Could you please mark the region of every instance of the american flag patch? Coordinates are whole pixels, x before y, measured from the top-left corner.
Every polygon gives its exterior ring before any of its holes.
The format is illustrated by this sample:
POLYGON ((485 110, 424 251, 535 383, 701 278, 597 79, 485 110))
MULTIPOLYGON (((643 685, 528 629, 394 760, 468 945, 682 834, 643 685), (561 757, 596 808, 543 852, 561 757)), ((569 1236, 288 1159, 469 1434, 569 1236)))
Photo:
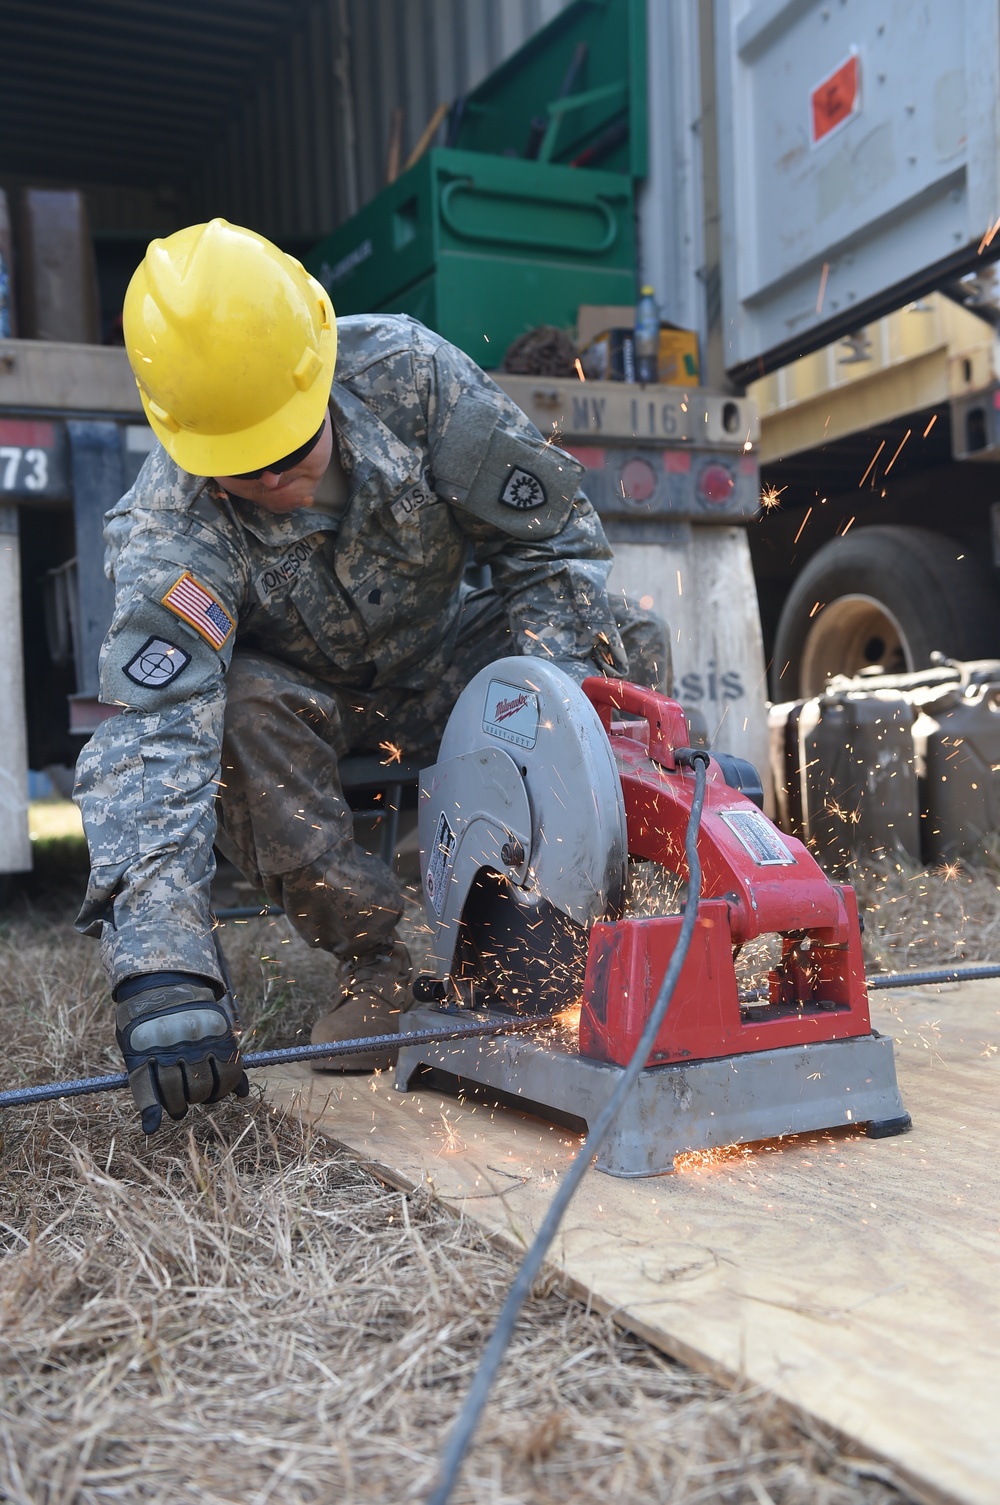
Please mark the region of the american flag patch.
POLYGON ((210 643, 217 649, 221 649, 234 629, 234 622, 218 601, 189 573, 184 573, 162 599, 162 604, 191 625, 210 643))

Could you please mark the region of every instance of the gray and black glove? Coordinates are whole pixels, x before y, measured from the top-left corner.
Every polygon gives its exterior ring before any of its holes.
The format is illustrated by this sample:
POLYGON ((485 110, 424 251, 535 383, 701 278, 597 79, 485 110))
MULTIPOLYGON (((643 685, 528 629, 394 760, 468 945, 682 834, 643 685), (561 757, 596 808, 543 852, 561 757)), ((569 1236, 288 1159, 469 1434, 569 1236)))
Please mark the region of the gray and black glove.
POLYGON ((163 1109, 173 1120, 183 1119, 190 1104, 216 1102, 233 1091, 239 1098, 249 1095, 249 1084, 241 1063, 233 1013, 228 998, 217 1000, 212 989, 200 979, 174 976, 168 981, 155 976, 131 979, 119 989, 116 1016, 116 1037, 128 1071, 130 1089, 141 1116, 143 1132, 153 1135, 160 1126, 163 1109))

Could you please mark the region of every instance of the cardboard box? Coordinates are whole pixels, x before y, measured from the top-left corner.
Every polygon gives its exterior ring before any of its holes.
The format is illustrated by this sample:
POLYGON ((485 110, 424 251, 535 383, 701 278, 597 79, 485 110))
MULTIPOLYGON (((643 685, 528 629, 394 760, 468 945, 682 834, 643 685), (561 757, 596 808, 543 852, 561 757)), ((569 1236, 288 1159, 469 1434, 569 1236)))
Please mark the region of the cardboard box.
POLYGON ((602 335, 614 329, 627 330, 634 330, 635 310, 634 305, 580 305, 578 309, 576 346, 581 353, 602 335))
MULTIPOLYGON (((578 310, 577 343, 587 379, 635 381, 634 328, 635 306, 597 305, 581 305, 578 310)), ((701 384, 697 333, 666 322, 661 322, 658 355, 658 383, 667 385, 694 386, 701 384)))
POLYGON ((658 380, 660 384, 684 386, 695 386, 700 384, 700 372, 697 333, 669 324, 661 323, 659 336, 658 359, 658 380))

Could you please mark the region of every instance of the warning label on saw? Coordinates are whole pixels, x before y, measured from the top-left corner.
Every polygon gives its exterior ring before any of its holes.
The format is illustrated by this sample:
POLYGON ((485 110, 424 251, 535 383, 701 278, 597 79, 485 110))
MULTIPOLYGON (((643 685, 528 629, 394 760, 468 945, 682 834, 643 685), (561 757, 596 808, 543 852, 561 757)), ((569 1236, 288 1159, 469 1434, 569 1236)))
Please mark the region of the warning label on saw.
POLYGON ((443 908, 449 873, 453 859, 456 841, 455 834, 448 821, 446 813, 442 811, 440 815, 433 845, 430 853, 424 886, 427 895, 437 916, 440 917, 443 908))
POLYGON ((782 840, 778 832, 762 813, 755 809, 722 812, 722 819, 732 831, 757 865, 794 865, 796 859, 782 840))
POLYGON ((502 681, 492 680, 487 690, 482 726, 485 733, 528 750, 536 745, 539 720, 538 696, 520 686, 514 686, 502 681))

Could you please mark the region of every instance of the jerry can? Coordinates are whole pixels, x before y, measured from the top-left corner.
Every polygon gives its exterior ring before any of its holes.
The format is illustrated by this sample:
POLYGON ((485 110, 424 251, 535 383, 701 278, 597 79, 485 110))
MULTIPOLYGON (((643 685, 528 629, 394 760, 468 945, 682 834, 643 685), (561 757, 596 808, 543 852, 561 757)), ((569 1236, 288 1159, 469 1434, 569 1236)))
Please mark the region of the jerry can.
POLYGON ((769 765, 774 793, 776 822, 782 830, 804 840, 798 738, 798 727, 803 705, 802 701, 773 704, 768 707, 768 739, 769 765))
POLYGON ((918 714, 913 726, 914 745, 921 786, 923 858, 927 862, 949 862, 959 858, 980 862, 994 849, 1000 833, 1000 664, 993 669, 993 682, 975 682, 916 692, 913 697, 918 714))
POLYGON ((912 730, 915 712, 909 697, 890 689, 859 692, 839 690, 803 702, 798 719, 797 735, 802 834, 807 843, 830 873, 846 877, 860 858, 902 858, 915 864, 920 862, 920 804, 912 730))

